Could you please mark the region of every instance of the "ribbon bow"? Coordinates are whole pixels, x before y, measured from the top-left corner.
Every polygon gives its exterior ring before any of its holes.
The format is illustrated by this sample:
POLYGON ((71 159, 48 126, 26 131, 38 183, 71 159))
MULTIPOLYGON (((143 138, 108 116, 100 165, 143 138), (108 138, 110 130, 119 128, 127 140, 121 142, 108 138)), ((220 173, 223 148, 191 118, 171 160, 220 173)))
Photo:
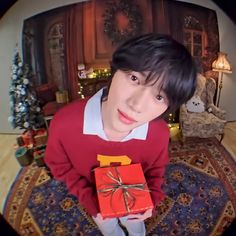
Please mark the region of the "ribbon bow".
POLYGON ((133 192, 132 194, 130 191, 131 190, 149 191, 148 189, 145 189, 146 185, 146 183, 127 184, 123 183, 122 179, 119 172, 117 168, 114 168, 116 173, 117 177, 114 176, 110 170, 106 175, 110 179, 114 181, 114 183, 103 184, 108 187, 105 187, 98 190, 97 191, 98 193, 102 193, 106 195, 107 196, 111 195, 110 202, 111 200, 111 207, 112 205, 112 200, 113 194, 114 194, 119 190, 121 189, 122 191, 122 196, 123 196, 126 209, 127 212, 130 212, 130 210, 135 204, 136 199, 133 192))

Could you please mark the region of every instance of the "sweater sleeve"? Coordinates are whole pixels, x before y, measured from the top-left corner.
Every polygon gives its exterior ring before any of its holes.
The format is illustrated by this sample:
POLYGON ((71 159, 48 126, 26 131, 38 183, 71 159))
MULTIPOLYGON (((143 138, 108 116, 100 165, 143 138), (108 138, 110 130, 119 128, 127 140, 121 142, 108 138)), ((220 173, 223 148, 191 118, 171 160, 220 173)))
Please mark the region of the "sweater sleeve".
POLYGON ((148 186, 151 192, 151 196, 154 204, 155 206, 161 202, 164 198, 164 193, 162 189, 162 185, 164 181, 165 168, 169 161, 169 152, 168 147, 169 139, 169 135, 162 140, 162 148, 159 152, 159 154, 155 161, 150 168, 146 171, 145 175, 148 186))
POLYGON ((50 125, 49 136, 46 149, 45 156, 45 162, 51 171, 54 178, 65 183, 70 193, 76 196, 81 205, 85 207, 89 214, 95 216, 98 212, 98 203, 95 191, 91 184, 85 176, 79 175, 73 166, 65 150, 64 151, 63 143, 61 142, 58 130, 61 129, 52 121, 50 125))

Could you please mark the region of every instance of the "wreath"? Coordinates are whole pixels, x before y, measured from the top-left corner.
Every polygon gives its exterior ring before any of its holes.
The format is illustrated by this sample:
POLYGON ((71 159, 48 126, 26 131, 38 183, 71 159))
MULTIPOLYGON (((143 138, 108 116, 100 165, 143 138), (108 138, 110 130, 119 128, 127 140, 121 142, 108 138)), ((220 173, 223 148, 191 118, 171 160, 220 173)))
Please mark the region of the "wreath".
POLYGON ((132 0, 126 1, 128 0, 121 0, 117 1, 111 1, 107 2, 108 7, 103 15, 104 21, 104 31, 106 35, 110 38, 113 44, 120 42, 137 35, 141 33, 142 27, 142 16, 140 12, 139 6, 132 0), (121 20, 119 21, 122 17, 123 21, 121 20), (121 18, 118 17, 120 16, 121 18))

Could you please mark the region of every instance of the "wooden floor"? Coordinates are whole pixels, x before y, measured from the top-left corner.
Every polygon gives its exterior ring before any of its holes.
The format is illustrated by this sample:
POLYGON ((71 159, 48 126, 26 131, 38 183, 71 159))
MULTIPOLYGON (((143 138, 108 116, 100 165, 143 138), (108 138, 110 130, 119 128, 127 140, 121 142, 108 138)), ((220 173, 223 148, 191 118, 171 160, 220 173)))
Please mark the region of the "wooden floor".
POLYGON ((0 148, 1 152, 0 157, 0 211, 2 214, 3 206, 4 202, 10 187, 14 180, 21 167, 20 166, 17 161, 14 157, 15 150, 14 149, 14 144, 16 143, 16 139, 17 135, 9 134, 11 135, 4 134, 0 134, 0 148))
POLYGON ((233 157, 235 160, 236 162, 236 122, 228 122, 225 128, 225 135, 222 141, 223 146, 224 146, 233 157))
MULTIPOLYGON (((16 137, 19 135, 14 135, 0 134, 0 148, 1 152, 0 161, 0 210, 1 214, 3 211, 3 207, 5 200, 6 197, 11 185, 16 177, 17 174, 21 168, 14 156, 15 151, 14 149, 14 145, 16 142, 16 137)), ((222 143, 228 151, 229 151, 236 161, 236 122, 229 122, 226 124, 225 131, 225 135, 223 140, 222 143)), ((179 130, 174 128, 171 130, 172 138, 175 139, 178 135, 179 130)))

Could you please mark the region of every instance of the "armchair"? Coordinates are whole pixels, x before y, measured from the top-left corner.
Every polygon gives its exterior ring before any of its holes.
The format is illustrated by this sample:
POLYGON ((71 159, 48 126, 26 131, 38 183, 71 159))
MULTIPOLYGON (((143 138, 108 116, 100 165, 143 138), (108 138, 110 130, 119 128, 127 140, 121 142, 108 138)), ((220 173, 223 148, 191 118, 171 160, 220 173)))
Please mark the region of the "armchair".
MULTIPOLYGON (((220 142, 222 141, 224 133, 224 128, 226 121, 225 119, 226 113, 225 111, 215 106, 213 102, 213 98, 216 90, 216 83, 214 79, 205 77, 198 73, 197 82, 197 87, 193 97, 197 98, 201 98, 200 99, 201 104, 203 104, 204 110, 199 111, 195 111, 191 110, 188 106, 191 98, 188 103, 183 104, 180 108, 179 118, 180 126, 182 133, 183 141, 187 137, 198 137, 203 138, 214 137, 216 134, 221 136, 220 142)), ((193 106, 197 106, 196 102, 193 102, 193 106)))

